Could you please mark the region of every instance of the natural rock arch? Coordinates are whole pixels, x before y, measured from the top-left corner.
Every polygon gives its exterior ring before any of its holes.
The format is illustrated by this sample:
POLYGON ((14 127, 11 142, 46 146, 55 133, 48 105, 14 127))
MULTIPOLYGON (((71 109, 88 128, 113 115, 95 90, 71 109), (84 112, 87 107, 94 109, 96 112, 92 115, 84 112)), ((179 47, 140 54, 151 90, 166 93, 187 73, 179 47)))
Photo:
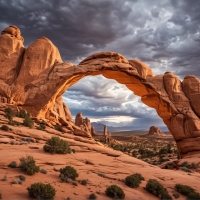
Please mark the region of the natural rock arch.
POLYGON ((182 156, 188 153, 200 151, 200 147, 199 143, 200 139, 200 107, 197 101, 200 94, 199 80, 193 76, 186 76, 182 83, 172 72, 167 72, 163 75, 154 76, 150 68, 140 61, 132 60, 128 60, 120 54, 112 52, 101 52, 88 57, 77 66, 70 63, 63 63, 58 50, 51 41, 44 37, 38 39, 26 49, 23 47, 22 40, 20 36, 20 32, 14 25, 4 30, 0 39, 0 49, 1 69, 7 62, 12 63, 12 69, 8 68, 0 72, 0 88, 1 102, 19 105, 31 112, 34 117, 60 121, 63 124, 67 124, 67 120, 71 119, 70 113, 67 107, 62 101, 62 95, 70 86, 74 84, 82 78, 89 75, 97 75, 101 74, 107 78, 114 79, 120 83, 125 85, 137 95, 141 97, 142 102, 151 107, 156 109, 157 112, 169 129, 177 143, 178 149, 182 156), (5 79, 5 74, 9 77, 10 82, 5 79))

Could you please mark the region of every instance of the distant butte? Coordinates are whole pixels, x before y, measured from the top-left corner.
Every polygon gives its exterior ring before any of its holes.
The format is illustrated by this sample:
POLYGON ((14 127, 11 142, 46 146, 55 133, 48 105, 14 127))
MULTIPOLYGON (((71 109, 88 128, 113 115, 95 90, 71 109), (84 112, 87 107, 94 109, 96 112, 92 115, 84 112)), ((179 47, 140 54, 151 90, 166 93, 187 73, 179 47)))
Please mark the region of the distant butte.
MULTIPOLYGON (((63 103, 62 94, 71 86, 86 76, 102 74, 106 78, 114 79, 120 83, 125 85, 136 95, 140 96, 143 103, 150 107, 155 108, 158 114, 163 120, 172 134, 177 144, 181 156, 183 157, 187 154, 193 154, 200 151, 200 105, 199 101, 200 93, 200 84, 198 78, 192 75, 186 76, 182 82, 171 72, 167 72, 162 75, 154 75, 152 71, 147 65, 140 61, 134 60, 128 60, 123 56, 115 52, 103 52, 92 55, 85 59, 77 66, 67 62, 63 63, 59 51, 50 40, 44 37, 39 38, 26 49, 24 48, 23 43, 24 39, 21 35, 20 30, 15 26, 10 26, 3 30, 0 39, 0 98, 1 102, 8 105, 12 104, 20 106, 30 112, 34 118, 43 119, 53 123, 60 123, 73 132, 79 134, 84 134, 79 132, 80 128, 73 123, 71 114, 67 106, 63 103)), ((85 131, 85 136, 90 137, 90 133, 85 131)))

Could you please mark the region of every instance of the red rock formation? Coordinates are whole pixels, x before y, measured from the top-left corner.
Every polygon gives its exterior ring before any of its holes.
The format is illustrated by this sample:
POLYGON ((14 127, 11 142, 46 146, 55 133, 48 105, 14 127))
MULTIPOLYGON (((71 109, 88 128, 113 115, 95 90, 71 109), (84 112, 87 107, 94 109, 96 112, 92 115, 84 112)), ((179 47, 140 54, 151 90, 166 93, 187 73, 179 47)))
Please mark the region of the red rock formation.
POLYGON ((94 127, 92 131, 90 121, 86 116, 85 120, 84 117, 83 119, 82 112, 79 112, 76 116, 75 121, 75 125, 79 127, 81 127, 79 128, 83 131, 85 131, 92 135, 94 134, 94 127))
POLYGON ((91 75, 96 75, 101 74, 107 78, 114 79, 120 83, 125 85, 137 95, 141 97, 142 102, 151 107, 156 109, 157 112, 167 126, 177 143, 178 149, 182 156, 200 151, 200 112, 199 99, 200 93, 199 80, 193 76, 186 76, 182 83, 172 72, 167 72, 163 75, 159 75, 155 76, 149 67, 140 61, 132 60, 128 60, 118 53, 112 52, 103 52, 92 55, 85 59, 77 66, 70 63, 62 63, 59 52, 55 46, 46 38, 40 38, 29 47, 24 54, 23 39, 20 35, 20 30, 14 26, 4 29, 0 38, 0 58, 2 61, 0 64, 0 100, 5 103, 10 103, 21 106, 31 113, 34 117, 49 119, 64 124, 68 124, 71 118, 69 111, 62 101, 61 96, 70 86, 86 76, 91 75))
POLYGON ((152 126, 151 126, 148 133, 147 132, 146 136, 155 137, 166 137, 166 133, 165 135, 158 127, 152 126))

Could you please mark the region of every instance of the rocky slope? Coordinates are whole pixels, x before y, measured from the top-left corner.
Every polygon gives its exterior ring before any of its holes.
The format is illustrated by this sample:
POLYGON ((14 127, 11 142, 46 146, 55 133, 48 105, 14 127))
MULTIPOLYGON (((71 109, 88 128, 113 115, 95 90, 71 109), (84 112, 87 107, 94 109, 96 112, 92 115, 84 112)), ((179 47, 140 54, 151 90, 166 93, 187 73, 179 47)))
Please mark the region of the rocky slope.
MULTIPOLYGON (((193 187, 196 191, 200 192, 199 186, 200 182, 199 166, 200 160, 196 157, 188 156, 185 158, 189 164, 194 163, 198 166, 194 172, 190 173, 180 170, 173 170, 161 169, 156 166, 154 166, 118 151, 113 150, 90 138, 85 138, 68 133, 64 130, 62 133, 52 128, 48 127, 43 131, 35 129, 39 125, 35 122, 33 129, 31 129, 22 125, 22 119, 14 116, 14 120, 19 122, 21 126, 12 126, 8 124, 8 120, 4 116, 4 112, 0 111, 0 125, 6 125, 11 129, 7 132, 0 129, 0 175, 1 179, 4 179, 6 175, 6 180, 1 181, 0 193, 2 194, 3 199, 32 199, 28 197, 27 187, 36 182, 49 183, 56 189, 56 194, 55 199, 61 200, 69 197, 72 199, 88 199, 88 197, 91 193, 95 193, 98 200, 111 199, 105 195, 105 191, 108 186, 115 184, 119 186, 124 190, 127 200, 136 199, 146 200, 147 199, 158 199, 158 197, 154 196, 146 191, 144 188, 149 179, 156 179, 166 188, 171 196, 175 193, 177 193, 174 188, 175 184, 186 184, 187 179, 187 185, 193 187), (48 138, 56 135, 67 141, 76 152, 74 153, 61 155, 57 154, 50 154, 43 151, 43 147, 48 138), (19 159, 22 157, 26 157, 28 155, 33 156, 38 166, 42 169, 46 169, 47 175, 40 172, 32 176, 28 175, 17 168, 11 168, 7 166, 10 162, 15 161, 19 164, 19 159), (77 171, 79 175, 76 186, 71 183, 62 183, 59 177, 59 169, 68 165, 74 167, 77 171), (125 177, 134 173, 140 173, 145 179, 138 188, 131 188, 125 185, 124 181, 125 177), (21 184, 14 184, 13 182, 21 174, 26 176, 26 180, 21 184), (88 184, 85 186, 78 182, 84 179, 88 179, 88 184)), ((180 195, 180 200, 184 199, 187 197, 180 195)), ((181 160, 179 165, 186 160, 181 160)))
MULTIPOLYGON (((151 107, 156 109, 157 113, 163 120, 172 134, 176 142, 182 157, 188 154, 194 154, 200 151, 200 147, 199 143, 200 139, 200 112, 199 99, 200 93, 199 80, 194 76, 190 75, 186 76, 182 82, 175 75, 170 72, 155 76, 150 68, 140 61, 134 60, 128 60, 118 53, 112 52, 103 52, 92 55, 85 59, 77 66, 67 62, 63 63, 58 50, 51 41, 44 37, 38 39, 26 49, 23 46, 23 39, 20 34, 20 30, 16 26, 11 26, 2 31, 0 39, 0 70, 0 94, 2 102, 12 104, 18 105, 30 112, 33 117, 50 120, 51 122, 60 123, 68 127, 72 120, 69 110, 62 100, 62 95, 67 89, 85 76, 101 74, 107 78, 114 79, 120 83, 125 85, 137 95, 141 97, 142 102, 151 107)), ((75 132, 75 128, 70 129, 75 132)), ((79 130, 77 134, 82 134, 79 130)))

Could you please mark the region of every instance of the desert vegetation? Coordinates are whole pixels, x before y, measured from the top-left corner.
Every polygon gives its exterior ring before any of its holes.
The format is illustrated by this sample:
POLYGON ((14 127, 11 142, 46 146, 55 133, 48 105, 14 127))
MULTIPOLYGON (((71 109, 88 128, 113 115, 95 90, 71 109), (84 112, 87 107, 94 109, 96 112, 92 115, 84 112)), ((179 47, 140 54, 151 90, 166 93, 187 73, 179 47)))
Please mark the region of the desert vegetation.
POLYGON ((109 185, 111 186, 107 187, 106 192, 105 190, 106 195, 111 197, 115 199, 123 199, 125 198, 125 194, 123 190, 123 189, 116 185, 109 185))
POLYGON ((53 154, 57 153, 58 154, 64 154, 71 153, 71 150, 69 145, 67 141, 64 140, 59 138, 60 137, 54 136, 52 137, 48 140, 47 141, 43 148, 44 150, 45 151, 50 153, 53 154))
POLYGON ((164 162, 176 160, 180 158, 175 141, 174 142, 173 138, 170 139, 166 138, 157 139, 159 138, 149 138, 142 136, 127 136, 125 135, 120 137, 113 134, 112 138, 116 139, 116 142, 107 144, 109 147, 119 151, 121 151, 129 155, 153 165, 159 165, 163 163, 164 162))
POLYGON ((158 198, 165 200, 163 199, 167 199, 169 200, 173 198, 168 194, 168 193, 167 189, 161 184, 156 180, 154 179, 149 179, 146 185, 146 190, 154 195, 160 197, 158 198))
POLYGON ((27 156, 25 157, 21 157, 20 160, 19 168, 23 171, 24 171, 28 174, 30 175, 34 175, 35 173, 39 172, 39 168, 40 167, 36 166, 34 158, 31 156, 27 156))
POLYGON ((40 183, 39 181, 39 183, 35 183, 30 186, 27 188, 29 196, 33 198, 45 200, 50 200, 54 199, 54 197, 56 193, 56 191, 54 187, 49 184, 40 183))

